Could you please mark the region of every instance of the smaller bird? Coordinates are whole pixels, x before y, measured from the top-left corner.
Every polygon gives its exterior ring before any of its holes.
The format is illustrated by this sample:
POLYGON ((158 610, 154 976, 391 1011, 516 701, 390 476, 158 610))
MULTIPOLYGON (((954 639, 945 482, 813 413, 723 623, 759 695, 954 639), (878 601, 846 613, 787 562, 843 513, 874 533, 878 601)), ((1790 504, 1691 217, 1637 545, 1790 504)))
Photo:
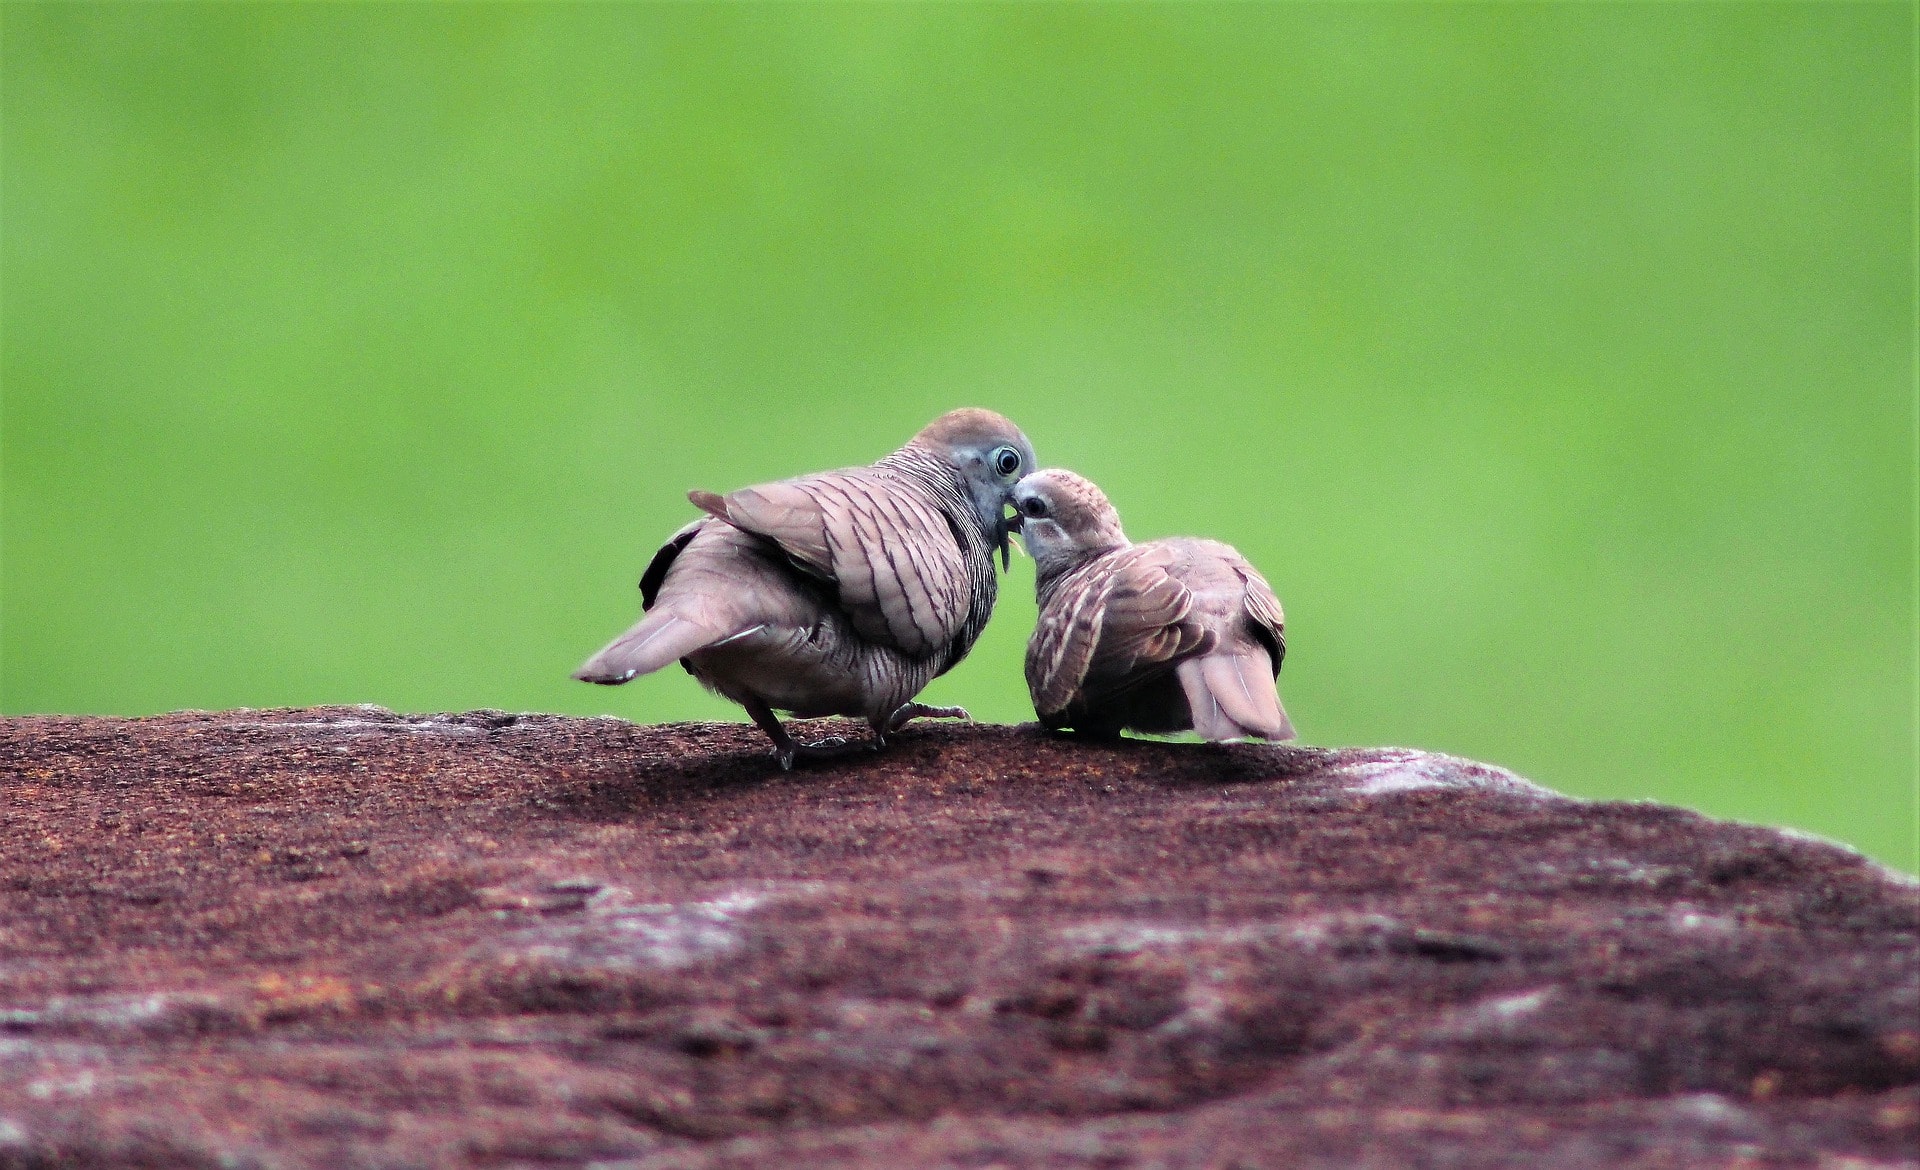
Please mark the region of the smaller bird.
POLYGON ((1210 742, 1252 737, 1283 741, 1296 735, 1274 685, 1285 654, 1283 609, 1264 577, 1230 545, 1201 538, 1172 538, 1135 544, 1125 536, 1115 509, 1097 485, 1070 471, 1047 469, 1028 475, 1013 487, 1014 527, 1037 566, 1038 617, 1026 658, 1026 675, 1035 709, 1043 726, 1114 738, 1123 728, 1152 734, 1193 730, 1210 742))

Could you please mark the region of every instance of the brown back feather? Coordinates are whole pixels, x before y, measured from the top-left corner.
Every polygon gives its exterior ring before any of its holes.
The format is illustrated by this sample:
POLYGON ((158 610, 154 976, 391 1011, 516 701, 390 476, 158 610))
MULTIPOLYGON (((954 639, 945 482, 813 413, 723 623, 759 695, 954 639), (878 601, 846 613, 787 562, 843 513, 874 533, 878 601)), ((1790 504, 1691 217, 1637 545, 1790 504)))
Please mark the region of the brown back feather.
POLYGON ((1028 680, 1037 711, 1045 718, 1071 706, 1093 706, 1150 681, 1180 661, 1211 648, 1218 638, 1190 617, 1193 597, 1171 571, 1176 554, 1161 545, 1132 546, 1097 555, 1042 585, 1041 616, 1029 646, 1028 680))
POLYGON ((741 489, 722 497, 706 492, 689 493, 694 503, 711 514, 778 547, 800 571, 832 585, 859 635, 914 657, 931 657, 949 648, 968 623, 970 605, 970 576, 966 559, 941 508, 911 479, 879 469, 854 468, 741 489))

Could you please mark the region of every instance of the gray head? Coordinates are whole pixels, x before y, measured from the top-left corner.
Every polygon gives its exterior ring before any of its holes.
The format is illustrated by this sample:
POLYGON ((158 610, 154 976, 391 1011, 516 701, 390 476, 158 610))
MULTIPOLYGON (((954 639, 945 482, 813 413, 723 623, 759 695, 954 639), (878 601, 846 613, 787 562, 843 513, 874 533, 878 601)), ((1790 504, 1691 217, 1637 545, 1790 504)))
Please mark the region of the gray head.
POLYGON ((964 408, 945 413, 922 429, 907 445, 936 456, 951 467, 970 504, 981 531, 1007 558, 1007 523, 1005 516, 1015 482, 1038 466, 1030 443, 1017 426, 998 413, 976 408, 964 408))
POLYGON ((1046 469, 1027 476, 1014 485, 1013 502, 1017 515, 1012 523, 1042 576, 1057 572, 1090 555, 1129 546, 1116 511, 1102 491, 1088 479, 1062 469, 1046 469))

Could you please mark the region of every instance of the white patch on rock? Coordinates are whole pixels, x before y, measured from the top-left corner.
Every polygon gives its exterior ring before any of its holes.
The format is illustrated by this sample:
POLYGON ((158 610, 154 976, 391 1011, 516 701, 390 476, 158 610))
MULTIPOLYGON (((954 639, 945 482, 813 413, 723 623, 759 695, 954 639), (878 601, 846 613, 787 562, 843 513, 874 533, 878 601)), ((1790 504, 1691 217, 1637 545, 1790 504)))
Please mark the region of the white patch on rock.
POLYGON ((1370 936, 1384 936, 1407 929, 1400 921, 1385 915, 1347 912, 1335 912, 1292 919, 1283 924, 1285 937, 1305 949, 1318 949, 1332 943, 1370 936))
POLYGON ((1680 1095, 1662 1104, 1661 1109, 1671 1117, 1732 1136, 1750 1135, 1759 1129, 1758 1119, 1751 1112, 1723 1096, 1708 1092, 1680 1095))
POLYGON ((234 721, 221 725, 221 730, 292 731, 310 731, 362 736, 386 733, 400 733, 449 736, 463 738, 486 735, 485 729, 439 720, 426 720, 418 722, 340 719, 305 721, 234 721))
POLYGON ((1186 926, 1123 921, 1092 922, 1060 929, 1058 937, 1072 948, 1089 952, 1130 953, 1148 949, 1200 945, 1233 946, 1281 940, 1310 950, 1358 939, 1379 938, 1408 933, 1408 926, 1385 915, 1358 913, 1327 913, 1278 921, 1216 926, 1186 926))
POLYGON ((1624 858, 1591 858, 1584 863, 1584 868, 1603 872, 1608 880, 1649 889, 1657 889, 1669 882, 1687 877, 1687 871, 1677 867, 1644 864, 1624 858))
POLYGON ((217 995, 194 992, 166 992, 140 995, 112 995, 55 997, 38 1009, 0 1010, 0 1024, 14 1031, 172 1034, 197 1032, 237 1021, 242 1015, 217 995))
POLYGON ((1186 946, 1198 943, 1222 945, 1244 944, 1282 936, 1288 932, 1285 924, 1257 924, 1217 927, 1168 926, 1120 921, 1089 923, 1066 927, 1059 932, 1059 937, 1072 948, 1093 952, 1130 953, 1153 948, 1186 946))
POLYGON ((1553 987, 1544 987, 1525 992, 1495 997, 1475 1002, 1455 1011, 1438 1026, 1436 1032, 1448 1039, 1464 1040, 1510 1035, 1526 1020, 1540 1011, 1557 993, 1553 987))
POLYGON ((1455 789, 1485 791, 1548 800, 1571 799, 1500 768, 1449 755, 1406 749, 1389 749, 1371 759, 1336 767, 1330 771, 1348 793, 1365 797, 1432 789, 1455 789))
POLYGON ((1155 1027, 1154 1032, 1161 1037, 1204 1036, 1221 1033, 1226 1018, 1227 1002, 1217 989, 1204 980, 1188 980, 1182 991, 1182 1005, 1181 1010, 1155 1027))
POLYGON ((1668 911, 1667 924, 1676 931, 1699 932, 1713 934, 1732 934, 1740 928, 1736 920, 1723 916, 1703 913, 1684 903, 1673 907, 1668 911))
POLYGON ((65 1077, 47 1077, 30 1082, 25 1089, 28 1096, 41 1100, 67 1096, 79 1097, 92 1095, 98 1086, 98 1075, 90 1069, 84 1069, 72 1075, 65 1077))
POLYGON ((639 902, 630 890, 616 886, 602 887, 585 900, 584 913, 514 931, 488 949, 518 958, 531 958, 561 965, 616 971, 675 970, 735 952, 745 943, 742 920, 763 906, 793 892, 793 888, 810 888, 818 883, 788 883, 783 887, 735 889, 705 900, 675 903, 639 902))
POLYGON ((676 969, 738 949, 743 939, 734 919, 758 904, 751 896, 714 901, 679 904, 647 904, 611 909, 590 907, 591 921, 560 928, 531 928, 524 953, 562 963, 621 969, 644 967, 676 969))

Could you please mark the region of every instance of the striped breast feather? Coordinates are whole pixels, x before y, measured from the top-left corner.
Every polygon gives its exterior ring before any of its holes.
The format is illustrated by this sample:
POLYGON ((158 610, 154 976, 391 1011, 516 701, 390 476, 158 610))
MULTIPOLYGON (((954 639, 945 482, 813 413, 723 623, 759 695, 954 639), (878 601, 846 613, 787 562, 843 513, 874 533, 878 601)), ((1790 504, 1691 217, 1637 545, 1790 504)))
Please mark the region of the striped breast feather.
POLYGON ((1100 635, 1101 618, 1114 577, 1104 570, 1104 558, 1096 558, 1047 583, 1027 650, 1025 672, 1036 713, 1046 718, 1065 710, 1081 687, 1100 635))
POLYGON ((694 503, 714 516, 776 544, 798 569, 832 586, 842 608, 862 637, 914 657, 930 657, 944 650, 965 627, 971 606, 971 587, 966 560, 943 513, 917 486, 897 476, 857 467, 742 489, 724 496, 701 492, 689 493, 694 503))

